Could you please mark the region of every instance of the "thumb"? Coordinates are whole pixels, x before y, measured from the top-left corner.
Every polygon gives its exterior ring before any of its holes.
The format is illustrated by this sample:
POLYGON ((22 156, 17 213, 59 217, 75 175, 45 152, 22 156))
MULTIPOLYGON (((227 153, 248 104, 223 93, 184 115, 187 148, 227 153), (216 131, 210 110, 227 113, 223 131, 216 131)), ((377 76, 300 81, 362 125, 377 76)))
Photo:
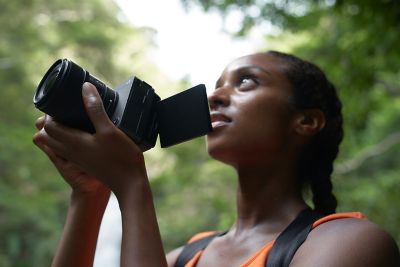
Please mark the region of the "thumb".
POLYGON ((95 86, 85 81, 82 88, 82 93, 84 105, 89 118, 91 121, 96 131, 96 132, 100 131, 106 127, 109 127, 111 123, 106 113, 100 96, 95 86))

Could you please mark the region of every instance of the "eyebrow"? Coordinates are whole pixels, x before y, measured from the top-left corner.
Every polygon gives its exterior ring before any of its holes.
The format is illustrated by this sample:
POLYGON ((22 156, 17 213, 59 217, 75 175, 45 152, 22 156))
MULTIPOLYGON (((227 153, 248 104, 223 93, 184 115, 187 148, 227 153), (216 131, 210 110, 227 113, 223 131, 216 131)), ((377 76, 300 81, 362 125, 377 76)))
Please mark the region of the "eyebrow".
MULTIPOLYGON (((254 65, 245 65, 233 70, 233 72, 237 72, 239 73, 245 71, 254 70, 262 72, 265 74, 268 74, 266 75, 271 76, 271 72, 270 72, 266 70, 261 67, 254 65)), ((216 88, 217 88, 220 81, 220 77, 216 82, 215 87, 216 88)))
POLYGON ((241 72, 246 70, 250 70, 254 69, 255 70, 260 71, 268 75, 272 75, 270 74, 272 73, 266 70, 261 67, 254 65, 246 65, 244 66, 243 66, 234 70, 236 72, 241 72))

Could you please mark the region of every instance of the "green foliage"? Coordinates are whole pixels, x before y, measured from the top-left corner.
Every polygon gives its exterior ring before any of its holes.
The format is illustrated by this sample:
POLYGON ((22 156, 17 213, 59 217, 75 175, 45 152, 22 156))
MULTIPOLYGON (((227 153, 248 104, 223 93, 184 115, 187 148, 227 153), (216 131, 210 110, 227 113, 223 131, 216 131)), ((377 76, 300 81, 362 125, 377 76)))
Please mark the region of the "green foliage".
MULTIPOLYGON (((26 1, 0 1, 0 37, 0 80, 2 87, 0 102, 0 237, 0 266, 48 266, 61 232, 68 203, 69 190, 47 159, 30 141, 35 131, 34 120, 41 114, 32 106, 32 96, 38 82, 52 62, 59 57, 71 58, 108 84, 113 87, 133 73, 152 84, 162 97, 170 96, 173 90, 189 87, 187 83, 173 83, 157 71, 156 67, 146 59, 146 50, 152 46, 152 30, 134 28, 128 24, 112 1, 89 0, 53 1, 36 0, 26 1)), ((344 104, 346 136, 334 175, 335 191, 340 201, 339 210, 361 210, 372 220, 383 226, 400 242, 399 213, 396 206, 399 199, 400 116, 399 84, 400 74, 399 2, 394 0, 331 1, 297 0, 293 1, 251 0, 236 1, 182 0, 187 5, 201 3, 205 10, 219 9, 225 15, 233 11, 243 14, 242 29, 234 35, 246 35, 254 26, 272 23, 276 28, 273 36, 265 35, 266 47, 292 52, 319 64, 338 88, 344 104)), ((165 150, 155 148, 145 154, 161 229, 167 250, 180 246, 196 231, 229 228, 234 219, 235 175, 232 169, 209 159, 203 139, 198 139, 165 150)))
POLYGON ((229 0, 181 0, 189 8, 191 4, 200 5, 207 11, 219 11, 224 17, 233 12, 241 14, 242 19, 240 30, 231 34, 244 37, 256 26, 260 29, 265 25, 275 25, 271 34, 265 33, 265 49, 274 49, 295 54, 318 64, 337 87, 344 104, 345 130, 345 137, 338 160, 334 177, 335 191, 339 199, 339 210, 361 210, 373 221, 377 222, 392 234, 400 245, 400 214, 396 205, 400 200, 400 195, 396 193, 400 182, 400 169, 399 165, 400 151, 399 105, 400 85, 400 35, 400 2, 395 0, 335 0, 296 0, 292 1, 264 0, 233 1, 229 0))
MULTIPOLYGON (((0 97, 0 237, 0 266, 5 267, 34 266, 49 266, 63 227, 68 204, 70 190, 43 153, 32 144, 32 137, 35 132, 34 120, 42 114, 33 107, 32 99, 35 88, 49 66, 58 58, 70 58, 112 87, 118 84, 133 74, 150 83, 162 98, 171 95, 174 91, 189 87, 187 82, 172 82, 158 71, 156 67, 147 59, 146 53, 152 46, 153 31, 147 28, 137 29, 128 24, 112 1, 91 0, 83 2, 78 0, 68 1, 1 1, 0 20, 2 26, 0 30, 0 81, 2 85, 2 97, 0 97)), ((232 210, 233 188, 226 185, 233 175, 228 174, 225 167, 215 162, 210 162, 204 147, 204 140, 199 139, 164 151, 157 147, 145 154, 156 202, 159 221, 167 250, 171 249, 184 243, 189 236, 202 229, 225 229, 232 223, 232 210), (198 207, 202 207, 200 213, 198 207)))
POLYGON ((34 266, 49 266, 63 226, 69 197, 69 188, 62 180, 43 153, 33 145, 31 140, 35 130, 34 121, 41 114, 33 107, 32 99, 35 88, 49 66, 58 58, 65 57, 70 58, 113 87, 133 73, 141 77, 148 71, 153 73, 152 79, 166 80, 150 64, 145 62, 145 50, 152 46, 151 32, 145 29, 135 29, 125 21, 114 2, 97 0, 85 1, 45 1, 41 0, 25 1, 10 1, 0 0, 0 24, 0 81, 2 85, 0 103, 0 267, 34 266))

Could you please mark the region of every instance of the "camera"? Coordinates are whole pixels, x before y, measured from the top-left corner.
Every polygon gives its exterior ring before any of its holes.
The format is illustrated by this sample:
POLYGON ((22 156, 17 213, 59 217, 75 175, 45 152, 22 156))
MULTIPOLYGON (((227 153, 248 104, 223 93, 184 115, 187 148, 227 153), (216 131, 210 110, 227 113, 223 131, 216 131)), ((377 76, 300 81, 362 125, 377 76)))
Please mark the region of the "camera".
POLYGON ((111 121, 136 143, 143 152, 155 146, 159 134, 161 147, 166 147, 186 141, 206 134, 212 130, 206 90, 205 86, 201 84, 186 90, 163 100, 159 97, 150 85, 134 76, 130 77, 113 90, 87 71, 69 59, 59 59, 51 66, 41 80, 34 94, 33 101, 36 108, 49 115, 62 124, 88 132, 94 133, 95 129, 86 113, 82 98, 82 86, 84 82, 90 82, 96 87, 102 100, 106 112, 111 121))

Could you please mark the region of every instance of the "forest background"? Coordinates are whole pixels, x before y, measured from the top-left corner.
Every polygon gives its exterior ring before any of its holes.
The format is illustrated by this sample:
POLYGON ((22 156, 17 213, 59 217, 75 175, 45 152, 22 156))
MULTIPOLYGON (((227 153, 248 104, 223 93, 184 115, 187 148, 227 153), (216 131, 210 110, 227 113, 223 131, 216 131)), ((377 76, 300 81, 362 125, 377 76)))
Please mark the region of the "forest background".
MULTIPOLYGON (((64 222, 70 190, 46 158, 31 142, 35 130, 34 121, 40 114, 32 104, 33 93, 44 72, 55 59, 62 57, 72 58, 108 84, 115 85, 133 73, 152 84, 163 97, 191 85, 189 80, 174 81, 160 71, 156 63, 149 60, 147 53, 154 45, 155 30, 131 25, 114 2, 110 0, 63 1, 25 0, 12 1, 0 0, 0 241, 0 267, 49 266, 64 222)), ((182 4, 189 9, 194 5, 202 7, 205 12, 218 12, 223 18, 233 11, 241 15, 241 28, 231 34, 237 38, 245 38, 255 26, 273 27, 274 33, 263 36, 265 50, 280 46, 284 52, 290 52, 319 64, 338 88, 344 104, 345 124, 345 137, 333 176, 334 190, 339 200, 339 211, 361 211, 392 234, 400 245, 400 134, 400 2, 396 0, 243 0, 239 1, 221 0, 182 0, 182 4)), ((167 251, 182 244, 196 231, 228 228, 234 219, 235 176, 232 170, 210 159, 204 148, 204 139, 198 139, 164 150, 157 148, 145 154, 157 209, 160 227, 167 251)))

